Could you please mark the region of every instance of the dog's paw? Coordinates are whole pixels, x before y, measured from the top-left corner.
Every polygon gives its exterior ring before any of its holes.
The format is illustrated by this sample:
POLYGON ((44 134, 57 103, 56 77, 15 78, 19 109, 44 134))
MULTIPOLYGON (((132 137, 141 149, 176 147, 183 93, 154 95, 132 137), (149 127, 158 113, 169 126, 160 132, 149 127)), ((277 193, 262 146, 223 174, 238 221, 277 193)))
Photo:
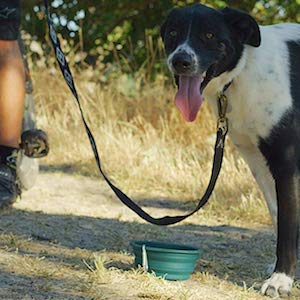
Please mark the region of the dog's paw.
POLYGON ((261 289, 262 294, 269 296, 273 298, 284 297, 289 295, 292 287, 293 282, 292 278, 283 273, 273 273, 271 277, 267 280, 264 283, 261 289))

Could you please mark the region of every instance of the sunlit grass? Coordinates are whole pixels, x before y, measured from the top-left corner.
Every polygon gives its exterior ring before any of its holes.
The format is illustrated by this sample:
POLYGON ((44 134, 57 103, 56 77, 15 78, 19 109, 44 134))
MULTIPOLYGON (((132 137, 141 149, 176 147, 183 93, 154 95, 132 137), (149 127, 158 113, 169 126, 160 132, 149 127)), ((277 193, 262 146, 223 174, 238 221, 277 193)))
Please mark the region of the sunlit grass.
MULTIPOLYGON (((90 76, 90 69, 75 75, 85 115, 96 139, 103 166, 110 178, 127 193, 135 197, 175 199, 181 201, 189 201, 199 198, 207 185, 210 175, 215 137, 215 120, 205 103, 202 108, 196 122, 191 124, 185 123, 173 103, 175 89, 164 76, 160 76, 152 83, 146 83, 139 75, 135 77, 121 74, 104 85, 96 84, 90 76)), ((90 176, 99 175, 87 137, 75 102, 58 72, 52 75, 46 70, 34 72, 38 120, 39 126, 49 134, 52 151, 44 163, 59 168, 69 167, 74 172, 90 176)), ((240 219, 253 222, 270 223, 264 200, 247 166, 231 144, 227 142, 223 166, 220 177, 209 205, 206 210, 209 214, 234 220, 240 219)))
MULTIPOLYGON (((41 185, 41 199, 28 199, 14 206, 20 215, 35 212, 30 218, 36 218, 39 211, 52 220, 48 226, 41 228, 47 238, 48 233, 60 227, 64 228, 54 240, 41 240, 33 235, 21 236, 8 227, 13 233, 3 232, 0 236, 0 265, 2 271, 25 280, 29 278, 34 283, 33 290, 38 293, 56 293, 64 299, 97 299, 102 300, 149 299, 170 300, 265 299, 257 291, 266 276, 264 271, 265 265, 273 260, 275 251, 269 234, 263 233, 257 237, 257 228, 271 223, 264 200, 246 164, 228 140, 223 165, 220 177, 209 204, 199 213, 177 226, 160 228, 141 223, 112 201, 113 193, 102 195, 103 190, 97 191, 94 184, 91 192, 106 199, 99 210, 98 202, 86 202, 81 206, 82 194, 87 198, 91 195, 75 189, 73 195, 68 190, 70 186, 60 196, 73 203, 69 208, 58 206, 55 193, 47 195, 47 188, 41 185), (133 266, 133 255, 127 252, 129 240, 152 238, 187 243, 194 242, 203 248, 203 255, 197 262, 195 271, 190 280, 181 282, 172 282, 164 280, 133 266), (80 233, 91 233, 90 248, 81 249, 80 233), (223 224, 232 224, 233 232, 221 231, 223 224), (101 232, 101 240, 94 238, 94 227, 101 232), (253 232, 243 235, 243 229, 253 227, 253 232), (126 233, 117 231, 119 223, 126 233), (67 218, 72 218, 72 223, 65 225, 67 218), (85 221, 84 226, 79 224, 82 217, 85 221), (51 226, 53 220, 56 227, 51 226), (66 215, 66 220, 60 215, 66 215)), ((161 46, 154 50, 149 39, 147 46, 147 56, 144 66, 133 76, 117 70, 108 77, 108 66, 94 70, 89 67, 80 71, 75 70, 75 79, 86 118, 95 136, 103 167, 114 183, 136 199, 158 200, 162 207, 147 207, 151 212, 160 213, 164 212, 163 202, 185 203, 185 207, 194 207, 198 198, 203 194, 210 176, 215 138, 216 121, 205 102, 196 121, 191 124, 185 123, 173 103, 175 88, 163 72, 156 74, 154 82, 150 80, 156 59, 162 57, 161 46)), ((46 58, 42 57, 39 66, 31 69, 34 82, 38 126, 47 132, 50 140, 51 152, 40 164, 48 166, 47 170, 67 172, 101 179, 81 120, 78 108, 59 71, 45 67, 46 58)), ((121 65, 129 65, 124 57, 116 57, 121 65)), ((76 185, 85 184, 83 177, 79 176, 76 185)), ((50 174, 58 181, 65 175, 50 174)), ((295 291, 295 300, 299 297, 297 280, 295 291)), ((48 57, 47 61, 52 65, 53 59, 48 57)), ((76 67, 71 58, 71 69, 76 67)), ((38 222, 32 221, 38 227, 38 222)))

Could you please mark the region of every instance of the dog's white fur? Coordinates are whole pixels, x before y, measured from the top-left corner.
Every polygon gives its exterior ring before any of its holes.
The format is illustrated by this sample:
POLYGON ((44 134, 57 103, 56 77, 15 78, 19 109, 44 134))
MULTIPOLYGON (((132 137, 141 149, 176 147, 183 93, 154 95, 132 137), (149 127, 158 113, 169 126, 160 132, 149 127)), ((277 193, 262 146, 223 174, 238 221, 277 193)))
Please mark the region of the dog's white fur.
POLYGON ((292 287, 293 281, 293 279, 283 273, 273 273, 271 277, 267 280, 264 283, 261 289, 262 293, 265 294, 268 288, 272 287, 273 289, 273 297, 279 298, 279 291, 283 294, 288 294, 290 291, 292 287))
MULTIPOLYGON (((214 79, 210 82, 204 91, 203 96, 210 104, 217 114, 217 94, 222 91, 223 87, 228 83, 233 80, 232 84, 226 93, 227 94, 231 109, 227 114, 229 121, 229 135, 233 143, 250 167, 254 176, 255 177, 265 196, 275 229, 277 228, 277 208, 275 186, 274 180, 258 147, 258 136, 265 138, 269 136, 273 127, 277 125, 283 115, 292 105, 292 97, 290 91, 289 64, 289 55, 287 46, 285 42, 292 40, 300 40, 300 25, 292 24, 280 24, 282 25, 264 26, 260 27, 262 38, 262 43, 260 47, 254 48, 246 45, 242 56, 237 66, 230 72, 225 73, 214 79)), ((289 292, 294 280, 287 275, 274 273, 264 284, 261 291, 265 293, 268 288, 274 288, 277 294, 279 288, 289 292)))

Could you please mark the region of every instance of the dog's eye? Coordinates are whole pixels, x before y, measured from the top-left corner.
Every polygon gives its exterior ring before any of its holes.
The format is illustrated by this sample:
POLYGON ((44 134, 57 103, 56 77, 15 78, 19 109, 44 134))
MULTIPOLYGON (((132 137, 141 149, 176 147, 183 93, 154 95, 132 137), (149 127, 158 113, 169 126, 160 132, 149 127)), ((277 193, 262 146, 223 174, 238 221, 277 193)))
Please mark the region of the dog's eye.
POLYGON ((177 36, 177 32, 174 30, 172 31, 170 31, 169 34, 170 36, 175 37, 177 36))
POLYGON ((218 45, 218 49, 221 51, 225 51, 226 47, 226 46, 223 42, 219 42, 218 45))
POLYGON ((214 34, 212 33, 206 33, 206 38, 209 39, 213 39, 214 38, 214 34))

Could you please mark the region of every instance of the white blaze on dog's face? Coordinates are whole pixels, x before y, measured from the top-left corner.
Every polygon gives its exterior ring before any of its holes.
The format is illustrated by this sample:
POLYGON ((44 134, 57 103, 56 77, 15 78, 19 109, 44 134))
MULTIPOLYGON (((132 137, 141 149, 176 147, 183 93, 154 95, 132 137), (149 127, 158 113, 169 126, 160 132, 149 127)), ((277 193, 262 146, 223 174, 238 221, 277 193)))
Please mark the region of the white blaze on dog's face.
POLYGON ((200 4, 195 5, 183 8, 176 8, 171 11, 161 29, 161 34, 165 47, 166 52, 168 56, 167 60, 169 68, 174 75, 178 86, 178 91, 175 97, 175 103, 187 121, 194 121, 202 103, 202 99, 201 92, 212 78, 231 70, 235 67, 241 57, 244 46, 246 44, 256 47, 260 46, 260 33, 259 28, 255 20, 249 15, 240 11, 228 8, 218 11, 200 4))

